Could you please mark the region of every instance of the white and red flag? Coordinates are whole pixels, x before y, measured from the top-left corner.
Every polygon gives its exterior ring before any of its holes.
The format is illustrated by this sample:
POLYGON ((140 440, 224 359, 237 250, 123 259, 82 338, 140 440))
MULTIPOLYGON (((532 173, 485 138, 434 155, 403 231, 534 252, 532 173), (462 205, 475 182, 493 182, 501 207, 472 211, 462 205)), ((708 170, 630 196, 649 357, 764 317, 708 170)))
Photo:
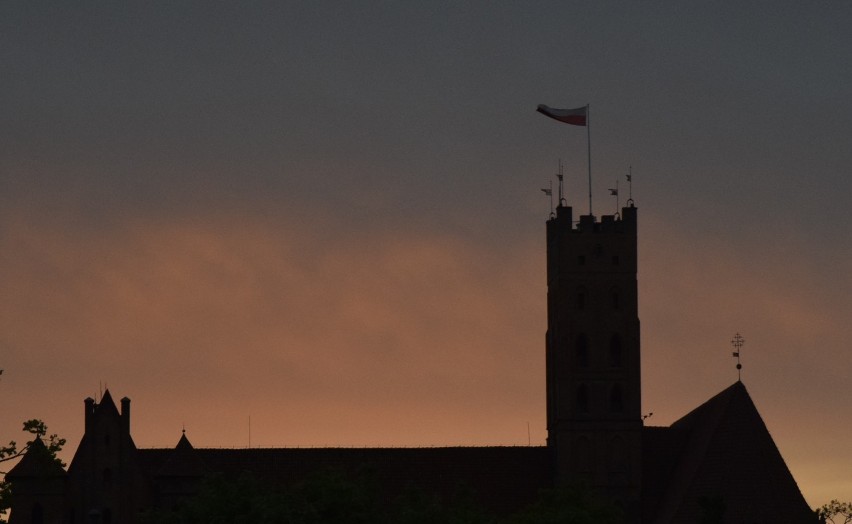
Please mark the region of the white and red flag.
POLYGON ((572 109, 562 109, 552 108, 543 104, 537 106, 537 111, 549 117, 564 123, 580 126, 587 126, 587 112, 588 106, 572 109))

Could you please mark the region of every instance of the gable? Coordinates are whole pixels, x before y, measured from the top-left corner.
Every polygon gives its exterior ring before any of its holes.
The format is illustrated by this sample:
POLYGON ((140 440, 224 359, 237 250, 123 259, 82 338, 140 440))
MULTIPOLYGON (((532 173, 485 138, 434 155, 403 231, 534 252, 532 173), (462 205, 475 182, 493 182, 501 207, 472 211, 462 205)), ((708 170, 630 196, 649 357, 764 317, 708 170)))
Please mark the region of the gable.
POLYGON ((771 523, 807 523, 816 521, 743 384, 737 382, 692 412, 673 424, 671 429, 686 433, 684 446, 654 522, 661 524, 688 522, 700 522, 707 510, 703 506, 708 504, 724 508, 724 522, 771 523))
POLYGON ((8 480, 12 480, 24 478, 35 478, 66 477, 66 472, 51 454, 40 437, 36 437, 26 452, 18 463, 4 476, 8 480))

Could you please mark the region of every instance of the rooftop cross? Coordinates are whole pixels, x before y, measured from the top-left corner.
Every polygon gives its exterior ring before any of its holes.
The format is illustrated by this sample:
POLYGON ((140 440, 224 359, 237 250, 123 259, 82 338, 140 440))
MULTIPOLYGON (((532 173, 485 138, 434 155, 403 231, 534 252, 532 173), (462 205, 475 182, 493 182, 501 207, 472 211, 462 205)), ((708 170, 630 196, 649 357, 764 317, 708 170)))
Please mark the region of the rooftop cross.
POLYGON ((737 360, 738 380, 741 380, 741 372, 742 366, 740 362, 740 355, 741 349, 745 341, 745 339, 737 332, 731 341, 731 345, 735 348, 733 355, 737 360))

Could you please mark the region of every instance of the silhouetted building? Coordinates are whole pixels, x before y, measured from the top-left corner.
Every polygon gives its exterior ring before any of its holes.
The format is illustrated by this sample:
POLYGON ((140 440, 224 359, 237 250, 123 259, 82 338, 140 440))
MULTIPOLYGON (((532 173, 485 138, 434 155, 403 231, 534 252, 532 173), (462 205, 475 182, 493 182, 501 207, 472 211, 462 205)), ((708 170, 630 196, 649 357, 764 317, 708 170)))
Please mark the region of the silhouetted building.
POLYGON ((623 508, 630 522, 657 524, 701 522, 707 503, 725 507, 723 523, 811 523, 816 522, 746 390, 738 381, 667 428, 644 426, 641 411, 640 337, 637 284, 637 209, 631 204, 615 216, 581 216, 575 225, 570 207, 560 207, 547 225, 548 328, 546 340, 547 447, 452 447, 442 448, 194 449, 184 434, 172 449, 137 449, 130 434, 130 400, 122 399, 120 413, 107 390, 100 402, 85 399, 85 433, 67 473, 53 463, 42 446, 35 445, 8 475, 14 494, 10 524, 43 523, 130 523, 139 511, 152 507, 172 508, 196 493, 202 479, 213 472, 234 478, 247 471, 263 482, 288 484, 326 467, 353 473, 367 466, 389 502, 410 485, 439 497, 449 497, 460 485, 469 486, 478 503, 498 515, 512 513, 533 502, 543 488, 576 483, 589 485, 623 508))

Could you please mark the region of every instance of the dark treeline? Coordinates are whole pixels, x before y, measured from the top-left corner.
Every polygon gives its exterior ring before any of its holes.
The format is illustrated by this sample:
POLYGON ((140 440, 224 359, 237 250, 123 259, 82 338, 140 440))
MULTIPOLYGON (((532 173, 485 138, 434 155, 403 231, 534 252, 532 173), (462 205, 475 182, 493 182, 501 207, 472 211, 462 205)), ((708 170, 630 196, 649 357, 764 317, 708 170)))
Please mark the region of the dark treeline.
POLYGON ((602 503, 587 490, 575 487, 544 491, 537 502, 516 514, 506 517, 496 517, 476 503, 473 490, 460 485, 449 498, 440 499, 414 487, 406 490, 393 500, 387 500, 378 484, 365 474, 352 477, 331 470, 313 475, 299 483, 283 488, 266 485, 249 476, 231 479, 215 475, 205 480, 197 495, 175 508, 150 510, 141 516, 141 524, 340 524, 432 524, 436 523, 459 524, 613 524, 623 521, 617 508, 602 503))

